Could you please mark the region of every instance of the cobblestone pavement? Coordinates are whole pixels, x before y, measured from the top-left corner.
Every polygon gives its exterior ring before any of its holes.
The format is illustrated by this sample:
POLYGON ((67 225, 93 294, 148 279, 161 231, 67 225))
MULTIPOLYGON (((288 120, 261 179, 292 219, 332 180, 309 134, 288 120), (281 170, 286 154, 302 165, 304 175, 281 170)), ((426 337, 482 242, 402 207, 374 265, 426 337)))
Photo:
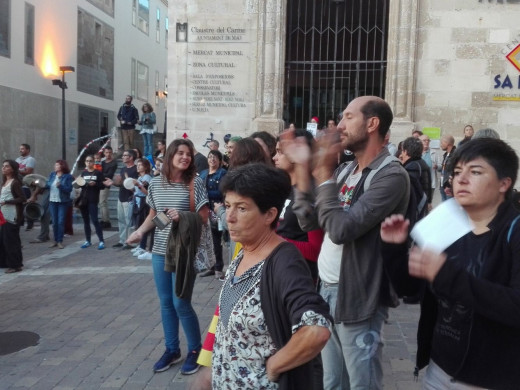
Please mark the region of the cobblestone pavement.
MULTIPOLYGON (((30 245, 29 241, 37 236, 39 227, 29 232, 21 231, 25 267, 23 272, 12 274, 0 273, 0 332, 25 331, 37 333, 40 337, 39 344, 4 356, 0 350, 0 389, 60 389, 185 389, 190 378, 180 374, 180 364, 160 374, 152 373, 152 364, 163 354, 162 331, 158 301, 155 290, 150 261, 138 261, 128 251, 110 248, 117 240, 117 231, 106 232, 105 241, 108 248, 98 252, 95 238, 92 247, 81 250, 80 246, 84 239, 81 225, 75 225, 75 236, 64 238, 65 249, 48 248, 48 243, 30 245)), ((419 388, 419 384, 413 381, 413 361, 416 345, 415 339, 418 317, 418 305, 404 305, 392 310, 384 331, 385 341, 384 355, 385 389, 407 390, 419 388)), ((202 329, 207 330, 214 310, 221 282, 209 277, 198 279, 193 296, 193 304, 198 314, 202 329)), ((186 342, 181 331, 181 346, 185 351, 186 342)))

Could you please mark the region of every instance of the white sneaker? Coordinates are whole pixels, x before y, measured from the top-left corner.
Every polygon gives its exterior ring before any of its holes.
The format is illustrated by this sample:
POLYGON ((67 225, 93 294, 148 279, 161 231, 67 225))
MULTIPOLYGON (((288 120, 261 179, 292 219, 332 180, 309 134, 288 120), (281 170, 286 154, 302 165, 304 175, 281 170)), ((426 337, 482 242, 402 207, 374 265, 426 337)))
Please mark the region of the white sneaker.
POLYGON ((138 257, 147 251, 143 250, 145 249, 139 248, 137 250, 133 252, 133 256, 136 257, 138 257))
POLYGON ((131 253, 135 253, 137 250, 142 249, 138 246, 136 247, 132 249, 131 248, 131 253))
POLYGON ((140 255, 138 256, 138 260, 152 260, 152 253, 150 252, 145 251, 140 255))

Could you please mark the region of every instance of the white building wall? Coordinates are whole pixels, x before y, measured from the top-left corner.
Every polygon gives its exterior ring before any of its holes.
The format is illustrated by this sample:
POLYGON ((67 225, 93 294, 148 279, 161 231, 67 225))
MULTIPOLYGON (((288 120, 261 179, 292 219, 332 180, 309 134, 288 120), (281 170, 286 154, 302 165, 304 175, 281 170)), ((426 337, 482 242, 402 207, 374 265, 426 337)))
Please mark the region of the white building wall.
MULTIPOLYGON (((11 23, 10 30, 11 53, 10 58, 0 56, 0 158, 17 158, 19 143, 29 143, 32 148, 32 153, 37 159, 37 172, 45 174, 51 171, 55 160, 61 157, 61 89, 50 82, 61 75, 44 76, 41 69, 43 56, 47 46, 52 48, 57 66, 66 65, 77 67, 78 7, 114 29, 114 99, 108 99, 77 91, 77 73, 66 73, 67 87, 66 96, 67 160, 72 167, 77 155, 78 145, 70 142, 78 128, 78 106, 82 105, 110 112, 111 118, 115 117, 120 106, 131 89, 131 58, 135 59, 147 65, 149 70, 148 100, 153 106, 157 116, 159 129, 163 129, 166 103, 162 100, 155 104, 155 72, 159 71, 160 91, 165 89, 164 82, 167 71, 167 50, 165 40, 165 20, 168 16, 167 0, 150 0, 149 35, 145 34, 132 24, 132 0, 115 1, 114 18, 107 14, 86 0, 33 0, 27 2, 35 6, 34 66, 24 64, 24 51, 25 1, 11 0, 11 23), (158 6, 161 14, 161 29, 160 42, 156 43, 156 10, 158 6)), ((135 99, 134 103, 141 115, 141 106, 146 101, 135 99)), ((141 139, 136 132, 136 139, 141 139)), ((116 121, 109 126, 117 125, 116 121)))

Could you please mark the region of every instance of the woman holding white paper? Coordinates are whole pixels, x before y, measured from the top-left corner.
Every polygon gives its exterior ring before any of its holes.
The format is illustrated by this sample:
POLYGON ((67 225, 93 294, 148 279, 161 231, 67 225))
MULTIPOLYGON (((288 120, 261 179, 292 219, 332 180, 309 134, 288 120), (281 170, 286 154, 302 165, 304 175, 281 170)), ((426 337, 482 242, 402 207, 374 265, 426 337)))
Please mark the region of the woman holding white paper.
MULTIPOLYGON (((488 139, 471 140, 458 150, 453 159, 453 192, 455 198, 465 211, 474 226, 473 230, 455 241, 441 254, 415 247, 410 251, 408 263, 410 276, 428 281, 431 287, 423 298, 418 334, 417 370, 429 364, 423 380, 423 389, 441 388, 460 389, 476 388, 517 389, 520 382, 520 265, 520 213, 512 206, 511 197, 519 165, 518 157, 513 149, 503 141, 488 139)), ((381 228, 385 266, 397 274, 395 266, 401 264, 399 259, 407 256, 406 240, 408 233, 408 222, 401 216, 391 216, 384 221, 381 228)), ((396 286, 406 284, 405 277, 392 279, 396 286)))

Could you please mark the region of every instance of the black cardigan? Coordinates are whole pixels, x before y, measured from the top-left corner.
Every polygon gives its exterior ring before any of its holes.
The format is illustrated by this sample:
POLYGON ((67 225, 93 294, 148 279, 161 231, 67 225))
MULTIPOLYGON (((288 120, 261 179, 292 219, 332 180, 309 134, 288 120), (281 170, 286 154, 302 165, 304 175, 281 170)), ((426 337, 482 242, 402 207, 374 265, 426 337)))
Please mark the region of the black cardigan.
MULTIPOLYGON (((460 264, 461 249, 466 236, 459 239, 446 250, 447 259, 437 275, 430 289, 426 290, 421 306, 421 316, 418 329, 418 342, 417 365, 419 369, 427 365, 430 357, 449 375, 460 381, 482 387, 496 389, 517 389, 520 380, 520 219, 513 223, 519 214, 510 201, 505 201, 499 208, 497 214, 488 226, 492 233, 485 251, 481 274, 478 278, 466 271, 460 264), (454 310, 467 309, 466 313, 460 317, 466 320, 453 325, 448 318, 438 315, 446 303, 454 310), (447 329, 457 332, 466 342, 456 342, 445 336, 447 329), (452 357, 462 355, 463 359, 457 360, 452 357)), ((404 247, 385 244, 384 249, 385 266, 390 273, 393 266, 402 266, 403 262, 398 256, 407 256, 404 247)), ((405 289, 417 285, 413 278, 396 271, 393 276, 400 275, 400 286, 405 289)), ((397 276, 392 281, 397 284, 397 276)))
MULTIPOLYGON (((290 243, 284 242, 274 249, 265 262, 260 285, 261 305, 270 334, 277 348, 280 349, 288 342, 292 335, 292 326, 300 322, 302 314, 310 310, 322 315, 333 323, 328 304, 323 299, 316 291, 313 280, 303 257, 296 247, 290 243)), ((280 390, 286 390, 313 389, 314 372, 312 361, 281 374, 278 382, 280 390)))

